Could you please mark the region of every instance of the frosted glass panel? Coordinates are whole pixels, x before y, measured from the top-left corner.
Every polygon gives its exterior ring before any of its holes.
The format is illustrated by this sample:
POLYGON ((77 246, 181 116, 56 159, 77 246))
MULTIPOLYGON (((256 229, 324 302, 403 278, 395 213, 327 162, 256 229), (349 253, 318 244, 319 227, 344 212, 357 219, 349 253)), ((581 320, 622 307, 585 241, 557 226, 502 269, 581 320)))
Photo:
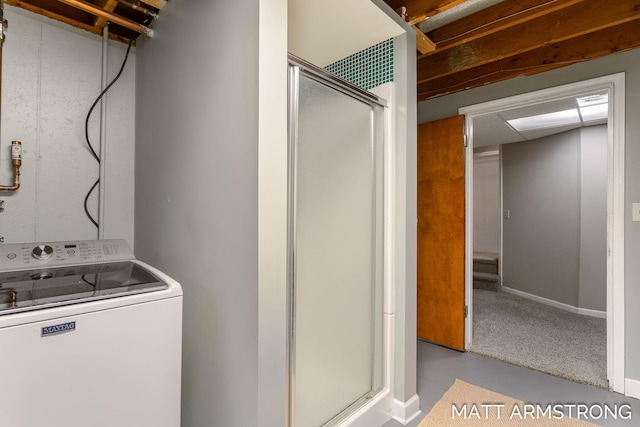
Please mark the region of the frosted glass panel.
POLYGON ((294 328, 295 332, 294 365, 294 395, 295 427, 321 426, 380 385, 381 371, 380 355, 382 330, 381 281, 381 170, 380 144, 374 143, 381 135, 374 121, 377 106, 362 102, 307 77, 301 74, 299 89, 298 138, 295 147, 295 227, 294 328))

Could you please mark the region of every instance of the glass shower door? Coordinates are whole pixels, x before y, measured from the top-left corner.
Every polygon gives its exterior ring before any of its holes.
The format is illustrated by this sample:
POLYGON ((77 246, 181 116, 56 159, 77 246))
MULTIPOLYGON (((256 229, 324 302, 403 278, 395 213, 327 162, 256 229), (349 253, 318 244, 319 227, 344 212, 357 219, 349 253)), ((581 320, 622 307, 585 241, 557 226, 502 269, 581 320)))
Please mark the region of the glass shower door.
POLYGON ((291 72, 291 157, 290 178, 291 269, 290 404, 290 425, 300 427, 335 425, 382 388, 383 369, 382 360, 382 297, 383 291, 382 268, 382 166, 383 108, 377 101, 338 85, 329 77, 294 66, 291 72))

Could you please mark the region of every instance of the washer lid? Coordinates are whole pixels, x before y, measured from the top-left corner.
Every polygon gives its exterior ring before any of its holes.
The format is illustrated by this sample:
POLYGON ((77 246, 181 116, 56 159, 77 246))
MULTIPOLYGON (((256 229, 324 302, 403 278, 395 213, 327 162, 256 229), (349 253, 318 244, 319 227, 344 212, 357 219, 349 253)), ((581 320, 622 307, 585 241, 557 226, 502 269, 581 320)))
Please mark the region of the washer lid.
POLYGON ((0 315, 41 309, 58 306, 98 300, 167 289, 169 285, 140 265, 130 261, 123 262, 29 270, 0 273, 0 315))

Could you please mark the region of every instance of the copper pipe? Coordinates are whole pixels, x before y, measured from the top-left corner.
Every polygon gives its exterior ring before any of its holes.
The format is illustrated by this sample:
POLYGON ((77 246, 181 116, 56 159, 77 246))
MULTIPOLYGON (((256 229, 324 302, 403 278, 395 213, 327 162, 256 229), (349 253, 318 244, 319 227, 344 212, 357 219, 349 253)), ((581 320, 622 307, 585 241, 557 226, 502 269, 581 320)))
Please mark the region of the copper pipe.
POLYGON ((102 17, 113 23, 117 24, 136 32, 152 37, 153 33, 153 30, 143 25, 138 23, 106 11, 99 7, 82 0, 57 0, 59 1, 94 15, 102 17))
POLYGON ((14 184, 11 186, 0 186, 0 191, 14 191, 20 188, 20 172, 19 170, 21 166, 22 149, 20 141, 12 141, 12 162, 14 170, 14 184))
POLYGON ((17 302, 17 292, 12 288, 6 288, 4 289, 0 289, 0 308, 12 308, 16 306, 17 302))

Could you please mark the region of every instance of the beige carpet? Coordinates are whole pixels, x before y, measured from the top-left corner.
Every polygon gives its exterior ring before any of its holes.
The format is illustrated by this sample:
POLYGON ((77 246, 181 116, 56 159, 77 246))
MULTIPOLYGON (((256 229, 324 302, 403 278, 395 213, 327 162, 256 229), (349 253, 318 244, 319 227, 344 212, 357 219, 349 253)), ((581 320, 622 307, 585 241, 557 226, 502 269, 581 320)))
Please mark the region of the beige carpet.
MULTIPOLYGON (((598 425, 574 418, 569 418, 569 411, 561 409, 569 403, 529 404, 456 379, 456 381, 432 409, 418 427, 441 427, 456 426, 473 427, 477 426, 500 427, 556 426, 561 427, 592 427, 598 425)), ((601 417, 600 407, 583 408, 592 413, 593 418, 601 417)), ((571 409, 574 416, 577 409, 571 409)))
POLYGON ((574 381, 607 389, 609 384, 607 380, 607 360, 606 319, 591 317, 572 313, 506 292, 497 292, 474 289, 473 296, 473 344, 469 351, 513 364, 537 370, 574 381))

